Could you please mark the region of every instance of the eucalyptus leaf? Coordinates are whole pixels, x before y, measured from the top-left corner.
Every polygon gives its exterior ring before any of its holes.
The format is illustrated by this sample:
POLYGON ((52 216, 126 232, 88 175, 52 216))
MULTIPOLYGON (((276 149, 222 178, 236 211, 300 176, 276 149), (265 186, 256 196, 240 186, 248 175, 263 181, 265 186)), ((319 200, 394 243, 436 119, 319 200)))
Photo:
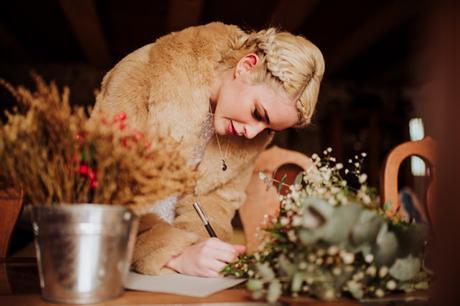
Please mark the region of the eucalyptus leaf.
POLYGON ((398 249, 398 242, 396 237, 394 233, 388 230, 388 224, 384 223, 381 227, 378 234, 376 239, 375 252, 375 259, 377 264, 382 265, 388 265, 394 262, 398 249))
POLYGON ((270 284, 268 288, 267 296, 267 300, 269 303, 273 303, 277 301, 277 299, 281 296, 282 290, 281 284, 279 280, 278 279, 274 279, 274 280, 270 282, 270 284))
POLYGON ((304 172, 300 172, 296 177, 294 183, 296 185, 301 185, 303 180, 304 174, 304 172))
POLYGON ((390 269, 389 272, 391 276, 400 281, 407 281, 413 279, 417 275, 420 270, 421 266, 421 262, 419 258, 409 255, 408 257, 401 259, 397 259, 390 269))
POLYGON ((287 179, 287 175, 285 173, 281 179, 278 185, 277 190, 278 193, 281 193, 282 188, 287 179))
POLYGON ((254 291, 263 289, 263 284, 264 284, 262 280, 258 279, 249 279, 246 285, 249 290, 254 291))
POLYGON ((353 204, 348 205, 336 207, 333 213, 330 218, 326 222, 319 230, 318 236, 325 241, 332 244, 338 244, 348 240, 351 230, 359 216, 362 209, 357 205, 353 204))
POLYGON ((294 292, 298 292, 301 290, 303 282, 304 282, 304 273, 302 272, 295 272, 292 278, 291 287, 291 291, 294 292))
POLYGON ((268 263, 257 263, 257 269, 261 276, 264 281, 270 281, 274 279, 275 277, 275 275, 273 271, 270 267, 268 263))
POLYGON ((328 202, 323 199, 322 199, 315 197, 307 197, 302 199, 302 205, 304 213, 308 213, 314 211, 318 213, 324 218, 326 219, 330 217, 334 211, 334 207, 329 204, 328 202))
POLYGON ((384 222, 382 217, 378 215, 373 211, 369 210, 363 210, 357 222, 353 227, 351 234, 351 242, 356 245, 359 245, 366 242, 374 242, 376 238, 380 228, 383 222, 384 222))
POLYGON ((298 237, 302 244, 306 246, 310 245, 314 243, 318 240, 318 236, 314 233, 316 232, 306 229, 302 229, 298 231, 298 237))
POLYGON ((359 300, 363 298, 364 294, 363 288, 362 288, 361 284, 354 281, 349 281, 347 284, 348 289, 354 298, 359 300))
POLYGON ((293 275, 296 270, 296 268, 294 264, 283 254, 278 257, 278 261, 281 271, 285 274, 290 277, 293 275))

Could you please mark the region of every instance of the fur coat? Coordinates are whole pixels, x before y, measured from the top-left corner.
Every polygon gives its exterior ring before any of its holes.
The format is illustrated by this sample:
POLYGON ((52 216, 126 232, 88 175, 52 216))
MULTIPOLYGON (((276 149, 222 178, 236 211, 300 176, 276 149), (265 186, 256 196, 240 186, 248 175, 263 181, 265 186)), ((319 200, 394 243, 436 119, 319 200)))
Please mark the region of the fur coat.
MULTIPOLYGON (((181 142, 180 151, 189 160, 194 159, 194 149, 202 140, 200 136, 208 116, 212 82, 224 55, 229 52, 230 40, 245 34, 236 26, 212 23, 202 26, 192 27, 165 36, 129 54, 105 75, 96 102, 95 109, 110 115, 123 111, 127 114, 128 125, 155 133, 168 135, 181 142)), ((221 170, 221 156, 214 136, 203 148, 203 155, 198 164, 199 177, 196 183, 194 193, 179 198, 175 208, 175 218, 170 224, 155 214, 148 214, 142 217, 132 262, 133 269, 141 273, 153 275, 171 271, 163 266, 174 256, 180 254, 185 247, 209 237, 192 205, 197 198, 206 212, 219 238, 228 242, 232 234, 231 218, 245 199, 244 191, 251 177, 256 157, 270 143, 271 137, 266 131, 251 140, 233 136, 220 137, 223 150, 227 151, 226 162, 229 168, 225 172, 221 170)))

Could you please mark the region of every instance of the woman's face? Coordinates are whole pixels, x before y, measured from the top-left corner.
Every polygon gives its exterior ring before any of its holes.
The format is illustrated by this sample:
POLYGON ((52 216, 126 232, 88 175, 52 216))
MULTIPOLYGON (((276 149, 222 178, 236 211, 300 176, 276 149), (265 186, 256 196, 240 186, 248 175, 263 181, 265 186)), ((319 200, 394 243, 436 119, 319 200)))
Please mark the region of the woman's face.
POLYGON ((274 88, 269 84, 264 83, 252 84, 249 77, 249 72, 255 65, 258 59, 255 54, 252 58, 248 55, 240 61, 235 70, 228 73, 224 76, 216 97, 214 115, 214 125, 216 133, 220 135, 232 135, 252 139, 262 131, 268 129, 275 131, 280 131, 290 127, 296 124, 298 120, 297 110, 293 102, 282 88, 274 88))

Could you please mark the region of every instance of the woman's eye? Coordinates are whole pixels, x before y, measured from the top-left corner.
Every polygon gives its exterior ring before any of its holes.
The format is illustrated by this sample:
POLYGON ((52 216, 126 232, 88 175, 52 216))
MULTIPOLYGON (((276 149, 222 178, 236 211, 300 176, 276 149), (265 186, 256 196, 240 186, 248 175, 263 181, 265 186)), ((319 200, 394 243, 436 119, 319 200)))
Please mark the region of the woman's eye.
POLYGON ((254 118, 259 121, 262 121, 262 117, 261 116, 257 110, 254 110, 253 115, 254 118))

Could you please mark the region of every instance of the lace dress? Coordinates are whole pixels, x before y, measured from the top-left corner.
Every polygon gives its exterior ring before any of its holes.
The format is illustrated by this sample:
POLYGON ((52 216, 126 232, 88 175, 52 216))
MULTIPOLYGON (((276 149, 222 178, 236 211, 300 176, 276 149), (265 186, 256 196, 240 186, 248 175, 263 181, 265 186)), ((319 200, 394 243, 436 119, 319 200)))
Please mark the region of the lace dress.
MULTIPOLYGON (((204 155, 205 150, 208 143, 214 134, 214 128, 213 124, 212 115, 208 114, 202 125, 202 128, 200 129, 199 136, 200 141, 194 146, 192 154, 192 158, 188 160, 188 165, 192 167, 198 165, 201 161, 204 155)), ((177 201, 177 195, 173 195, 157 202, 153 206, 149 211, 156 214, 168 223, 172 223, 175 217, 175 208, 177 201)))

